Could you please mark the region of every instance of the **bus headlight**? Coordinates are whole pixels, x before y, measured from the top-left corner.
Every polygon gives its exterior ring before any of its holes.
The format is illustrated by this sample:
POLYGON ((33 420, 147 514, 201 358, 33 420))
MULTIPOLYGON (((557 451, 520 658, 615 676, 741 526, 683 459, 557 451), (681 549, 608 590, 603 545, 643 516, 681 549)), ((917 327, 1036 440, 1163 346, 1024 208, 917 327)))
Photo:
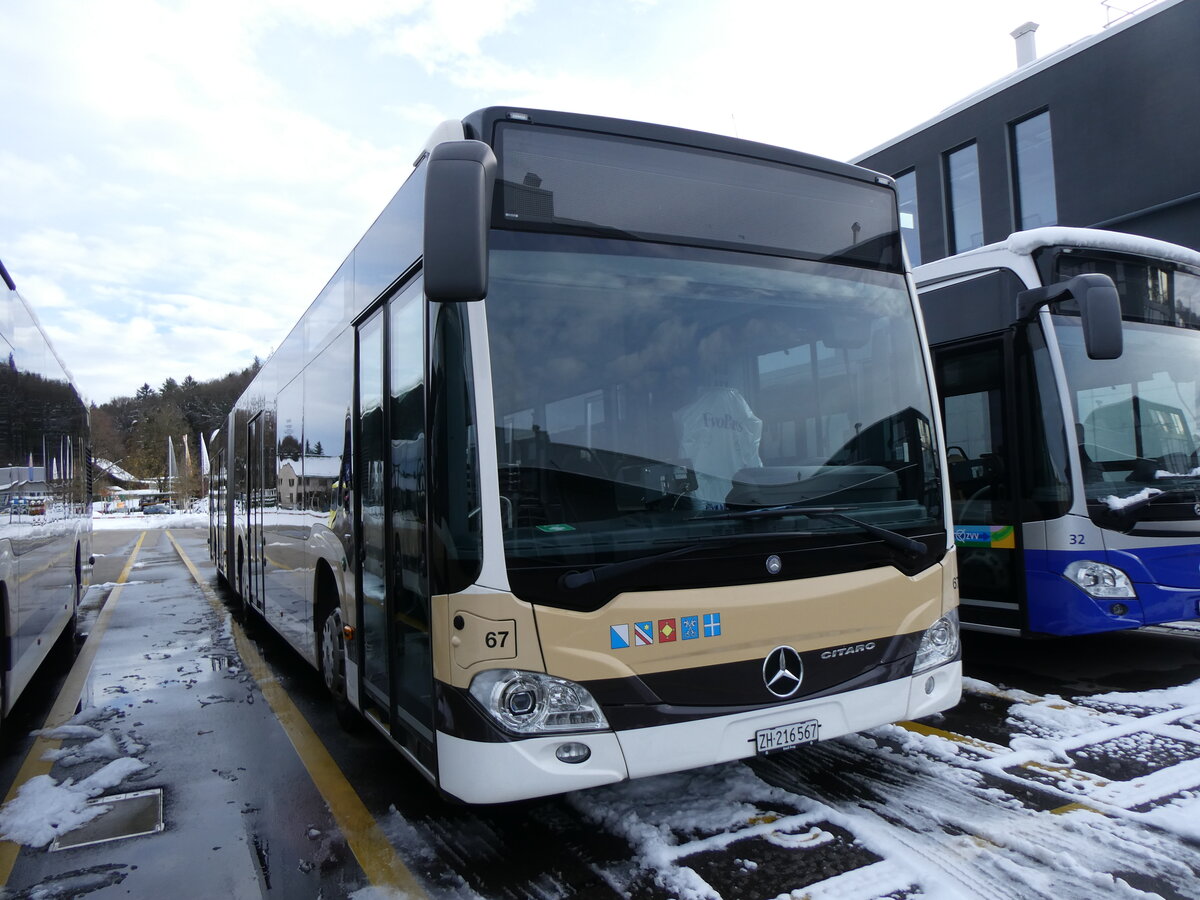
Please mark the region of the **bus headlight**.
POLYGON ((917 653, 913 671, 914 675, 950 661, 957 656, 959 648, 959 623, 957 610, 953 610, 940 618, 926 630, 922 637, 917 653))
POLYGON ((471 682, 470 693, 498 723, 508 730, 521 734, 542 734, 604 729, 608 727, 607 721, 595 700, 585 688, 571 681, 539 673, 505 669, 480 672, 471 682))
POLYGON ((1099 562, 1083 560, 1070 563, 1063 572, 1064 576, 1080 587, 1091 596, 1098 599, 1135 598, 1136 593, 1128 576, 1118 568, 1099 562))

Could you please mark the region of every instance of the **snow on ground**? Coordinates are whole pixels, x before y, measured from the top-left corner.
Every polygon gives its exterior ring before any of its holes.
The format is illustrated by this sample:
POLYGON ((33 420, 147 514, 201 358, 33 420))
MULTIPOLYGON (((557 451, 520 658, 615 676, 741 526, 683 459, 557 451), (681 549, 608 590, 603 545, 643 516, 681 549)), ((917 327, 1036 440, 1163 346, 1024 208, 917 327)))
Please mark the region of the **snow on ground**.
POLYGON ((49 741, 71 742, 70 746, 46 749, 42 757, 63 766, 99 766, 92 773, 79 779, 67 777, 58 782, 50 775, 36 776, 24 784, 13 799, 0 808, 0 838, 35 847, 43 846, 107 812, 112 807, 101 804, 89 804, 89 800, 111 790, 149 766, 135 756, 144 748, 118 728, 109 727, 114 710, 107 708, 88 708, 57 728, 32 733, 49 741))
POLYGON ((1165 886, 1182 898, 1200 895, 1200 682, 1160 691, 1101 694, 1076 701, 1002 689, 968 678, 968 690, 1011 701, 1007 722, 1015 733, 1008 747, 895 725, 751 762, 636 781, 569 795, 568 802, 596 827, 623 837, 633 848, 634 871, 606 873, 614 888, 628 895, 641 879, 681 900, 760 896, 871 900, 883 897, 992 898, 1076 900, 1147 897, 1146 885, 1165 886), (759 870, 770 865, 778 847, 816 858, 837 842, 844 856, 859 853, 865 861, 852 867, 826 861, 815 868, 828 874, 811 882, 774 884, 766 894, 749 891, 759 870), (723 866, 705 863, 716 852, 723 866), (730 888, 742 876, 747 889, 730 888))
POLYGON ((208 513, 177 512, 169 514, 147 515, 139 513, 120 513, 94 514, 92 518, 92 530, 112 530, 186 528, 206 528, 209 523, 208 513))
MULTIPOLYGON (((563 821, 562 847, 609 847, 581 864, 623 897, 685 900, 1072 900, 1200 897, 1200 681, 1160 690, 1072 696, 1042 695, 966 678, 967 702, 988 703, 1007 736, 992 740, 951 733, 950 716, 888 726, 767 757, 596 788, 532 804, 529 814, 542 822, 563 821)), ((446 846, 454 860, 503 855, 511 821, 459 813, 450 823, 436 817, 406 820, 396 811, 384 822, 389 837, 419 872, 444 873, 446 846)), ((514 889, 547 900, 572 897, 575 887, 549 850, 545 878, 514 889)), ((437 897, 477 900, 484 885, 439 877, 437 897)))

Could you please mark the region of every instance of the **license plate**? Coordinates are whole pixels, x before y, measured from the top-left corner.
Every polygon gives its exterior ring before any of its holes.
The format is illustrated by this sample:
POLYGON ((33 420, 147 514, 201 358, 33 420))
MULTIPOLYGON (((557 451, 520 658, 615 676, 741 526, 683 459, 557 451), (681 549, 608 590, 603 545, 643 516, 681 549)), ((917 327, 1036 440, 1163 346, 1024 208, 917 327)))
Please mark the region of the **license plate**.
POLYGON ((758 730, 755 734, 757 752, 761 754, 772 753, 819 741, 820 722, 814 719, 791 724, 758 730))

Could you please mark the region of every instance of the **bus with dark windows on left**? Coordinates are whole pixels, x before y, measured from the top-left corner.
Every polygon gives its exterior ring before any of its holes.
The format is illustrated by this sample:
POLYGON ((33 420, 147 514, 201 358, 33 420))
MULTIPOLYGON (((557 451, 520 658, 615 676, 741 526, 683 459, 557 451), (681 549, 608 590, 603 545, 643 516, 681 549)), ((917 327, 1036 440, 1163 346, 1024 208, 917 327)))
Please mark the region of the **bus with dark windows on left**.
POLYGON ((78 608, 90 575, 92 477, 88 409, 34 312, 5 267, 0 262, 0 349, 0 548, 0 721, 7 717, 48 658, 74 656, 78 608))
POLYGON ((499 803, 766 754, 950 708, 961 695, 955 559, 931 366, 901 243, 894 181, 865 169, 748 141, 646 123, 529 109, 487 108, 437 129, 401 188, 246 390, 213 440, 211 546, 218 570, 249 617, 269 623, 321 672, 342 721, 368 721, 447 796, 470 803, 499 803))

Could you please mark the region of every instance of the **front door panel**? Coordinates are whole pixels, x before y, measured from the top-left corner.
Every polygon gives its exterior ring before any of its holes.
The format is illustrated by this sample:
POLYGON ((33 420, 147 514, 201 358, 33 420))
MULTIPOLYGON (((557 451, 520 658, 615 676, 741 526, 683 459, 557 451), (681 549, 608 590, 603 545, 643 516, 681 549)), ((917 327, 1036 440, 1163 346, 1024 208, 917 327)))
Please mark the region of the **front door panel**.
POLYGON ((363 671, 364 687, 375 701, 386 709, 390 704, 390 678, 387 603, 387 540, 386 479, 387 439, 385 427, 384 390, 384 345, 383 312, 378 312, 360 327, 358 335, 358 426, 360 438, 358 445, 358 519, 361 530, 359 538, 359 595, 362 601, 361 628, 363 639, 363 671))
POLYGON ((1019 524, 1014 494, 1016 480, 1008 426, 1005 351, 1002 337, 941 350, 935 354, 935 368, 943 406, 948 466, 960 583, 963 621, 1006 628, 1023 628, 1024 583, 1019 524))

